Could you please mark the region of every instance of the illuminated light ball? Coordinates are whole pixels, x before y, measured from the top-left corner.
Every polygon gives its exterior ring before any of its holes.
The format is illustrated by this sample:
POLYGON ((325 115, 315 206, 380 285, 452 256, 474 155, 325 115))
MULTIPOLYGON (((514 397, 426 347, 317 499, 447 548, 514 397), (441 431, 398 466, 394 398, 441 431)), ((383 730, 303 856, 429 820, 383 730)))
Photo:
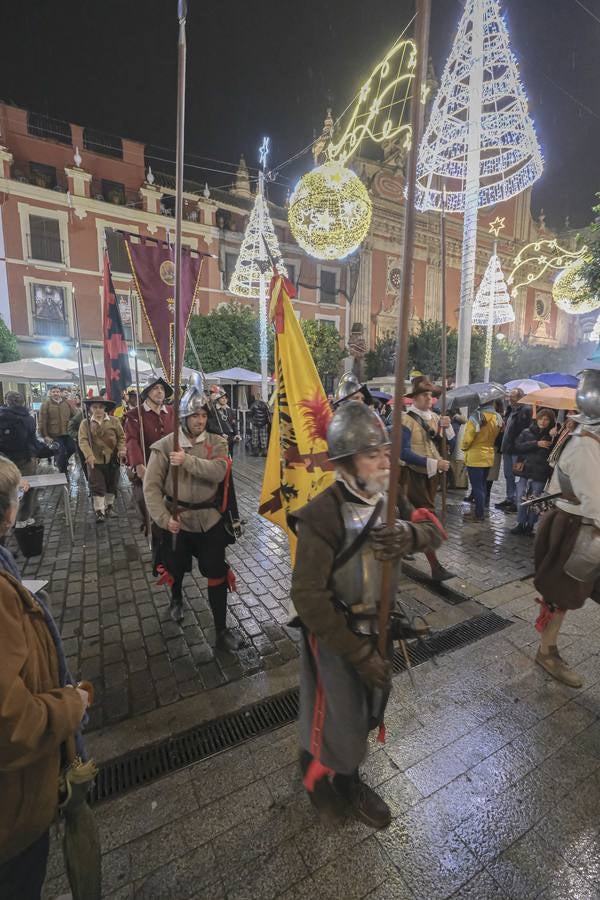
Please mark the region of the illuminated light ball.
POLYGON ((586 259, 581 259, 560 272, 555 280, 552 291, 554 301, 559 308, 569 314, 577 315, 594 311, 600 307, 600 296, 592 295, 581 271, 586 264, 586 259))
POLYGON ((300 247, 309 254, 319 259, 333 260, 345 257, 357 249, 368 233, 372 215, 372 204, 365 186, 355 173, 336 162, 329 162, 304 175, 297 185, 290 199, 288 217, 290 229, 300 247))

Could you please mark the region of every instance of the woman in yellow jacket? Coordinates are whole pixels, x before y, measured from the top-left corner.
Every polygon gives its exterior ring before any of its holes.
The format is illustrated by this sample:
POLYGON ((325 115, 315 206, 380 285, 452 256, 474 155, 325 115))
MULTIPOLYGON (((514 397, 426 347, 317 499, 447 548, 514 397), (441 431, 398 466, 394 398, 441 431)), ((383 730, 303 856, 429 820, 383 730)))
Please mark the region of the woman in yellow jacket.
POLYGON ((462 449, 465 454, 465 462, 468 472, 475 504, 475 519, 480 522, 484 520, 484 516, 486 497, 486 483, 488 472, 494 461, 494 448, 496 439, 502 427, 502 418, 495 411, 490 403, 480 407, 468 420, 463 438, 462 449))

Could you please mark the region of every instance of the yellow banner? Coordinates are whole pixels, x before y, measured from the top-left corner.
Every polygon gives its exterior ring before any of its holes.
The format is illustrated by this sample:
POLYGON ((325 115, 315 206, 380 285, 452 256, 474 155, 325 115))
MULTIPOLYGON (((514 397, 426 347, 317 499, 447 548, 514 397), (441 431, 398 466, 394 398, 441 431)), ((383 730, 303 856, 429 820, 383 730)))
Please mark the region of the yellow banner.
POLYGON ((282 528, 288 536, 292 564, 295 558, 296 538, 287 526, 287 514, 300 508, 333 482, 334 474, 328 459, 326 441, 314 434, 315 420, 321 419, 321 425, 330 415, 326 396, 302 331, 289 298, 294 296, 293 285, 281 276, 275 276, 271 282, 269 315, 275 327, 275 363, 276 393, 271 431, 258 513, 282 528))

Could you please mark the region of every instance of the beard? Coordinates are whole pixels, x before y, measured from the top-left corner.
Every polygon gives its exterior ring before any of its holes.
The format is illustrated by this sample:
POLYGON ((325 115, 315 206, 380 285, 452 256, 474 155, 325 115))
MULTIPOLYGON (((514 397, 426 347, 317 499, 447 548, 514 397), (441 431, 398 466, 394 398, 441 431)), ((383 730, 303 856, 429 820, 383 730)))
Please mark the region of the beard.
POLYGON ((363 491, 371 495, 387 492, 389 488, 389 479, 390 481, 389 470, 378 475, 373 475, 367 479, 363 479, 358 476, 356 478, 357 486, 363 491))

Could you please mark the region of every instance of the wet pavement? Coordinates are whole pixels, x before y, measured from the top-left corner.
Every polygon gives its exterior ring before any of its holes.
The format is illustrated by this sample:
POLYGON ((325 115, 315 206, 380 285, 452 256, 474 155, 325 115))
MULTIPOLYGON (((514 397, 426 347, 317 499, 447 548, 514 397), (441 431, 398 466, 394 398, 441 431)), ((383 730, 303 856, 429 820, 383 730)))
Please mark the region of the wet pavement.
MULTIPOLYGON (((513 620, 510 627, 477 643, 415 669, 416 689, 412 689, 406 673, 396 677, 387 717, 387 743, 383 747, 373 742, 363 772, 384 797, 393 810, 393 824, 378 834, 353 821, 330 831, 317 822, 303 791, 298 773, 295 726, 286 727, 186 768, 169 777, 95 808, 103 843, 104 898, 191 898, 253 900, 318 898, 388 900, 489 900, 539 898, 546 900, 589 900, 600 897, 600 661, 597 654, 600 635, 600 609, 593 603, 567 617, 560 643, 565 657, 585 678, 585 687, 578 692, 554 682, 533 661, 536 647, 534 590, 529 582, 514 581, 509 588, 481 593, 477 603, 513 620)), ((45 897, 56 898, 67 893, 58 843, 54 840, 45 897)))
MULTIPOLYGON (((52 609, 63 637, 72 672, 95 683, 95 704, 91 713, 89 731, 162 708, 255 673, 275 670, 297 657, 296 635, 282 627, 288 619, 290 568, 287 540, 277 527, 256 515, 264 461, 242 455, 233 463, 241 512, 246 524, 243 538, 228 550, 228 557, 237 576, 237 592, 229 596, 229 622, 246 637, 246 647, 238 653, 213 653, 214 631, 206 596, 206 582, 196 571, 184 580, 185 617, 181 627, 169 619, 169 592, 156 584, 151 572, 151 556, 133 508, 128 482, 124 478, 116 506, 118 517, 97 526, 83 479, 75 469, 71 476, 70 501, 75 527, 75 544, 72 548, 63 515, 60 490, 45 490, 41 496, 46 531, 43 556, 25 563, 23 577, 48 579, 52 609)), ((469 505, 460 503, 461 494, 450 496, 448 515, 449 540, 439 555, 456 574, 468 597, 477 597, 486 590, 524 577, 531 572, 532 541, 508 535, 506 526, 514 523, 514 517, 494 511, 484 525, 467 524, 462 518, 469 505)), ((406 606, 428 617, 437 629, 474 614, 470 606, 453 610, 434 592, 405 578, 400 587, 406 606)), ((423 556, 411 565, 427 569, 423 556)))

